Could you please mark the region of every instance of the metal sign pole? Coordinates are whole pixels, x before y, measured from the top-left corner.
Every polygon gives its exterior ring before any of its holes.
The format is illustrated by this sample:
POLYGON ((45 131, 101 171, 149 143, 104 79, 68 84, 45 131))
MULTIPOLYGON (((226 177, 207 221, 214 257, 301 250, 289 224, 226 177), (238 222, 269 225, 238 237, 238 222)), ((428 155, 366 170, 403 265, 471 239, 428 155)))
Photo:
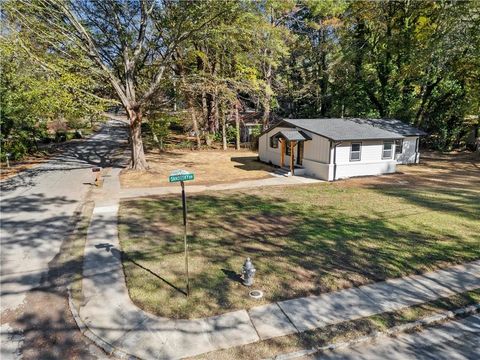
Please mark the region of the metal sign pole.
POLYGON ((189 280, 188 257, 187 227, 187 212, 186 199, 185 186, 184 181, 194 180, 194 174, 184 170, 178 169, 172 172, 169 177, 169 182, 171 183, 176 182, 180 182, 182 190, 182 201, 183 213, 184 235, 185 261, 186 285, 186 294, 188 298, 190 291, 189 280))
POLYGON ((185 262, 186 280, 187 296, 188 298, 190 292, 189 283, 188 257, 188 253, 187 232, 187 217, 186 196, 184 182, 185 181, 181 181, 182 193, 182 200, 183 214, 184 234, 184 238, 185 258, 185 262))

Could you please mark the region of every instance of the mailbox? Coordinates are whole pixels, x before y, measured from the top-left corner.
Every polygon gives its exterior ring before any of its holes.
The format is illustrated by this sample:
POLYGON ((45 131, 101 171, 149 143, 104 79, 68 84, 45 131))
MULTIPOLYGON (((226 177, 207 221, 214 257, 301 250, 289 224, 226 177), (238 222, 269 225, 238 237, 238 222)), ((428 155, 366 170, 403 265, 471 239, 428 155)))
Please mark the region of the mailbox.
POLYGON ((93 166, 92 171, 95 175, 95 185, 98 186, 99 186, 100 181, 101 177, 101 168, 99 167, 94 167, 93 166))

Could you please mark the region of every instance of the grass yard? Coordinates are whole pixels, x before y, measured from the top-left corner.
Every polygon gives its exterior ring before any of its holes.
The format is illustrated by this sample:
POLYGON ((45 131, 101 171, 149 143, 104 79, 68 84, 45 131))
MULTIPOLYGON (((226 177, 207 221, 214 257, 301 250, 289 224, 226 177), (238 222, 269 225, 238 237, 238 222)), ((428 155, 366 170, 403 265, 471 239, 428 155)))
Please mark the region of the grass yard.
POLYGON ((251 180, 272 177, 268 174, 273 171, 273 167, 257 161, 257 153, 247 150, 242 150, 238 151, 232 150, 208 150, 202 151, 180 150, 175 150, 159 153, 152 150, 146 154, 150 169, 141 173, 137 171, 127 170, 122 171, 121 178, 122 187, 130 188, 137 187, 178 186, 178 184, 169 184, 168 177, 171 172, 176 169, 184 169, 195 173, 195 184, 205 184, 228 183, 246 180, 251 180))
POLYGON ((122 202, 120 212, 120 236, 124 257, 124 269, 131 298, 138 305, 149 312, 174 318, 196 318, 254 306, 279 300, 321 293, 430 270, 480 258, 480 172, 477 160, 433 159, 420 166, 402 168, 403 174, 300 186, 259 188, 242 191, 207 193, 189 196, 189 209, 191 296, 187 299, 181 291, 185 286, 180 196, 130 200, 122 202), (257 269, 255 289, 262 289, 265 295, 262 301, 250 300, 247 289, 238 281, 241 267, 246 257, 251 257, 257 269))

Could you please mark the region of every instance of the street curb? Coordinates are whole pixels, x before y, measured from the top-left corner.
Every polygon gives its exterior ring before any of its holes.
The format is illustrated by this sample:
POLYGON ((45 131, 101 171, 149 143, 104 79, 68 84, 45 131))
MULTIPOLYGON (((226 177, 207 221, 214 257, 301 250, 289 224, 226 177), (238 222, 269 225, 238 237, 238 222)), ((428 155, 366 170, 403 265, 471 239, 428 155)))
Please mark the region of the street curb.
POLYGON ((109 343, 105 341, 93 332, 92 332, 81 318, 76 308, 73 303, 70 286, 67 287, 68 297, 68 301, 70 310, 75 321, 81 333, 96 345, 102 349, 106 354, 111 355, 119 359, 132 360, 139 360, 139 358, 124 351, 115 347, 109 343))
POLYGON ((289 353, 281 354, 265 359, 266 360, 289 360, 322 352, 333 351, 338 349, 347 348, 360 343, 372 341, 381 337, 393 337, 401 333, 409 331, 422 326, 431 325, 458 317, 457 316, 474 314, 480 311, 480 303, 479 303, 451 311, 447 311, 424 318, 407 324, 399 325, 383 331, 377 331, 369 335, 364 336, 345 342, 333 343, 320 347, 315 347, 311 349, 305 349, 289 353))

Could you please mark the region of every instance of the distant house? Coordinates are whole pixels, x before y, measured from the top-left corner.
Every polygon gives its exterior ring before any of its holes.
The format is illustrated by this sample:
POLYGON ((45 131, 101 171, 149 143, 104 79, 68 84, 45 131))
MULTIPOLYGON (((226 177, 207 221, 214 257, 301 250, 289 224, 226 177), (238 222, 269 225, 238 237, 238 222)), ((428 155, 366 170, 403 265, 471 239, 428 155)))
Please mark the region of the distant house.
POLYGON ((273 164, 282 167, 288 167, 291 173, 299 175, 305 174, 329 181, 356 176, 375 175, 395 172, 397 163, 404 164, 413 164, 419 162, 419 137, 427 134, 423 131, 415 128, 395 119, 387 119, 328 118, 324 119, 284 119, 264 132, 259 139, 259 159, 264 162, 273 164))

